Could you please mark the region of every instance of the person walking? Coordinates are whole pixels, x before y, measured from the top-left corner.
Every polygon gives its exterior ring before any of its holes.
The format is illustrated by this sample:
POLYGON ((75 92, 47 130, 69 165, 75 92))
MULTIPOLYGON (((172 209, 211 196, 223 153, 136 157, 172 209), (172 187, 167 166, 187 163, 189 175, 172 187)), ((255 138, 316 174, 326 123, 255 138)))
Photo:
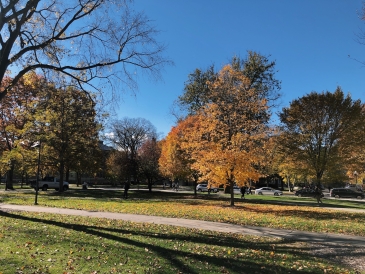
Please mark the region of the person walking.
POLYGON ((315 197, 317 200, 318 205, 320 202, 322 205, 322 201, 321 198, 324 196, 320 188, 317 186, 315 190, 315 197))
POLYGON ((128 191, 130 187, 130 183, 129 182, 125 182, 124 189, 124 195, 123 196, 126 200, 128 197, 128 191))
POLYGON ((246 187, 244 186, 242 186, 240 190, 241 194, 241 199, 245 199, 245 198, 244 195, 245 197, 246 187))

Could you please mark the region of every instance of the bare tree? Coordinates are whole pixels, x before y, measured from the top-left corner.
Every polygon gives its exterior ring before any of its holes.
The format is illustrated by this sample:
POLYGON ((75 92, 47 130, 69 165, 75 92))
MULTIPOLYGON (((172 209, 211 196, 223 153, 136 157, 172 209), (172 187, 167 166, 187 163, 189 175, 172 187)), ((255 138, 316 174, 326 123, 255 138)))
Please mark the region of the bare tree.
MULTIPOLYGON (((356 34, 356 38, 355 40, 360 44, 365 45, 365 30, 363 29, 359 29, 361 30, 357 33, 356 34)), ((360 9, 357 13, 359 19, 365 22, 365 1, 363 1, 361 11, 360 9)), ((364 65, 365 65, 365 61, 359 59, 350 55, 348 55, 348 57, 355 61, 356 61, 364 65)))
POLYGON ((116 149, 124 151, 127 155, 129 162, 129 168, 131 172, 129 179, 130 181, 132 176, 134 181, 137 179, 138 164, 138 151, 144 143, 149 140, 157 137, 156 129, 151 122, 145 119, 141 118, 130 118, 126 117, 121 120, 114 121, 112 124, 112 134, 109 140, 115 145, 116 149))
POLYGON ((125 0, 118 0, 112 1, 102 0, 1 0, 0 5, 0 83, 6 75, 11 70, 13 80, 1 89, 0 100, 6 96, 11 87, 15 85, 22 76, 30 71, 38 70, 58 72, 71 78, 83 89, 88 85, 88 89, 93 88, 101 91, 105 84, 112 84, 118 80, 135 88, 135 78, 138 69, 150 72, 153 76, 158 76, 162 66, 168 62, 162 55, 165 47, 156 41, 155 37, 158 32, 152 25, 150 20, 142 13, 133 12, 130 8, 131 1, 125 0))

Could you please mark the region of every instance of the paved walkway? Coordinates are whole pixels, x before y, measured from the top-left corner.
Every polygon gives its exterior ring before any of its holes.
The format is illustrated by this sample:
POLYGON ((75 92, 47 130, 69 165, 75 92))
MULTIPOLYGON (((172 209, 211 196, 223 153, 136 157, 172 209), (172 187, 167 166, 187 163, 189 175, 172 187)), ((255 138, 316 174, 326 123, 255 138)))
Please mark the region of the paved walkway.
POLYGON ((123 220, 127 221, 151 223, 169 225, 206 230, 230 233, 237 233, 247 235, 251 235, 269 237, 275 237, 298 241, 305 241, 326 244, 350 245, 363 247, 365 244, 365 237, 343 235, 327 233, 315 233, 300 231, 275 229, 263 227, 244 226, 224 223, 204 221, 176 218, 172 218, 122 213, 100 212, 59 208, 49 207, 0 204, 0 210, 15 210, 33 212, 40 212, 58 214, 72 215, 103 218, 123 220))

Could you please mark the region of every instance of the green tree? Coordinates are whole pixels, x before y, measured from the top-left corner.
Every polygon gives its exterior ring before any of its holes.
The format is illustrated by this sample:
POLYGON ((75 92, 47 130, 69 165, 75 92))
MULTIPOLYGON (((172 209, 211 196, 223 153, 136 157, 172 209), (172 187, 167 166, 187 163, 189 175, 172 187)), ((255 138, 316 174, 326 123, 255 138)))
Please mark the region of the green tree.
POLYGON ((280 97, 281 83, 276 77, 276 62, 268 60, 270 56, 265 56, 258 53, 254 51, 248 51, 246 58, 242 59, 236 56, 232 58, 231 65, 234 70, 241 71, 244 76, 249 79, 250 84, 248 88, 252 88, 256 90, 261 99, 264 99, 268 101, 269 106, 275 106, 275 104, 280 97))
POLYGON ((182 109, 186 109, 188 114, 195 115, 197 111, 210 102, 210 91, 208 83, 214 81, 217 75, 214 70, 214 66, 212 65, 205 71, 197 69, 192 73, 188 75, 188 79, 185 83, 184 91, 183 95, 178 97, 178 103, 182 109))
POLYGON ((106 160, 107 174, 108 178, 110 178, 114 185, 117 181, 122 182, 128 181, 131 177, 132 176, 130 164, 127 153, 125 151, 113 150, 108 156, 106 160))
POLYGON ((7 71, 12 71, 15 76, 10 82, 6 82, 0 94, 0 101, 4 98, 13 86, 28 72, 38 70, 61 73, 65 76, 72 78, 82 88, 88 85, 84 90, 95 88, 101 91, 106 84, 122 80, 131 87, 135 85, 134 74, 138 68, 158 76, 161 67, 168 62, 162 55, 165 47, 156 41, 155 37, 158 33, 149 20, 143 13, 134 12, 130 1, 122 0, 111 1, 101 0, 86 0, 82 1, 74 0, 9 0, 0 2, 0 83, 4 78, 7 71), (100 82, 100 86, 94 85, 96 77, 100 82))
POLYGON ((43 90, 34 106, 35 110, 33 117, 32 123, 28 125, 28 138, 42 141, 42 165, 45 171, 52 172, 57 170, 60 176, 60 185, 59 190, 62 191, 63 187, 64 176, 71 167, 80 172, 93 166, 96 161, 96 157, 100 156, 98 145, 98 134, 99 126, 96 120, 95 105, 89 95, 82 91, 69 87, 57 88, 54 84, 50 84, 43 90))
POLYGON ((139 149, 138 151, 139 161, 139 166, 140 174, 147 179, 149 191, 151 192, 152 190, 153 181, 160 177, 159 168, 159 160, 161 153, 161 149, 159 144, 156 139, 157 138, 153 138, 145 141, 139 149))
MULTIPOLYGON (((269 106, 274 106, 280 97, 281 82, 276 77, 276 61, 270 61, 268 56, 265 56, 253 51, 248 51, 245 59, 235 56, 231 59, 231 65, 233 69, 239 72, 249 80, 247 89, 255 89, 258 96, 262 99, 267 100, 269 106)), ((178 97, 177 103, 180 108, 187 111, 188 116, 196 114, 198 110, 210 103, 214 103, 216 99, 212 95, 212 91, 210 88, 209 83, 214 82, 218 75, 215 71, 213 64, 206 70, 196 69, 193 73, 189 74, 188 79, 185 83, 184 92, 181 96, 178 97)), ((270 114, 267 111, 260 114, 270 114)))
POLYGON ((311 170, 317 184, 320 184, 322 178, 326 171, 329 175, 335 169, 343 168, 351 162, 357 160, 353 158, 353 152, 360 149, 364 146, 363 134, 365 119, 363 110, 363 106, 359 100, 353 101, 349 94, 346 97, 339 86, 333 93, 327 91, 322 93, 312 92, 309 94, 291 102, 289 107, 283 108, 281 113, 279 114, 282 125, 282 133, 280 137, 279 143, 284 151, 295 161, 306 165, 307 169, 311 170))
POLYGON ((104 157, 99 144, 99 132, 102 128, 101 123, 98 118, 98 115, 94 101, 90 96, 79 90, 70 90, 68 94, 74 98, 70 106, 72 109, 66 115, 70 115, 69 119, 75 119, 70 125, 70 129, 72 135, 69 143, 70 147, 66 160, 66 180, 67 182, 70 169, 78 174, 78 182, 81 183, 81 174, 97 174, 102 168, 104 164, 104 157))
MULTIPOLYGON (((23 148, 30 144, 27 142, 20 143, 23 138, 25 125, 28 120, 28 114, 32 106, 32 102, 36 96, 41 84, 40 85, 41 79, 33 73, 29 73, 20 79, 17 83, 9 92, 8 96, 4 100, 0 101, 0 149, 2 170, 7 172, 7 176, 6 189, 13 189, 13 175, 16 166, 21 167, 23 174, 27 172, 28 166, 28 157, 23 157, 25 152, 23 148)), ((12 81, 14 78, 7 77, 3 80, 3 84, 2 88, 12 81)))

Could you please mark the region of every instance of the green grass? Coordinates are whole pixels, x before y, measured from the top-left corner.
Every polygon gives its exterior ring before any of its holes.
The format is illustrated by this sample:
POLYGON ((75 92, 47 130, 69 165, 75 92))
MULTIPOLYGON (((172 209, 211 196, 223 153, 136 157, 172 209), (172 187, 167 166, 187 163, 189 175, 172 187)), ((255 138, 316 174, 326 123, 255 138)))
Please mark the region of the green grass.
MULTIPOLYGON (((161 225, 143 224, 104 219, 54 215, 41 213, 0 212, 0 273, 175 273, 354 273, 348 269, 331 261, 325 261, 310 256, 310 247, 305 244, 270 238, 255 237, 224 233, 219 233, 161 225)), ((92 188, 86 191, 75 189, 62 193, 53 191, 39 192, 38 199, 39 206, 46 206, 101 211, 118 212, 186 218, 238 224, 321 232, 329 232, 365 236, 364 213, 351 213, 325 209, 318 206, 314 199, 288 196, 280 197, 273 197, 250 195, 242 202, 236 194, 235 208, 230 206, 229 195, 200 193, 196 198, 193 193, 165 192, 130 191, 129 200, 122 199, 123 190, 104 190, 92 188)), ((27 205, 34 205, 35 192, 29 188, 15 191, 0 191, 0 202, 27 205)), ((361 208, 362 204, 358 201, 324 200, 326 206, 349 208, 361 208)))
MULTIPOLYGON (((244 201, 237 198, 235 207, 229 207, 230 201, 228 195, 200 195, 196 197, 192 194, 176 192, 155 192, 149 193, 143 190, 130 191, 130 199, 126 200, 121 198, 123 194, 122 190, 110 190, 90 189, 86 191, 78 190, 72 190, 62 193, 53 191, 39 192, 38 200, 39 206, 46 206, 77 209, 83 209, 93 211, 119 212, 203 220, 236 224, 269 227, 283 229, 291 229, 315 232, 327 232, 361 236, 365 236, 365 230, 364 213, 352 213, 325 209, 317 205, 314 199, 256 196, 250 196, 244 201)), ((34 190, 26 191, 11 191, 3 192, 1 202, 28 205, 34 204, 34 190)), ((350 208, 361 202, 355 200, 341 206, 350 208)), ((330 200, 339 203, 343 201, 330 200)), ((328 204, 329 200, 325 200, 325 204, 328 204)))
POLYGON ((113 220, 48 214, 17 212, 0 212, 0 259, 1 273, 147 273, 191 273, 298 273, 356 273, 332 262, 327 262, 310 256, 309 247, 302 243, 298 244, 277 239, 236 235, 238 234, 218 233, 163 225, 143 224, 113 220))
MULTIPOLYGON (((286 195, 278 197, 273 196, 247 195, 245 197, 246 199, 259 202, 259 203, 263 203, 267 202, 271 204, 294 205, 312 206, 317 204, 315 199, 310 197, 298 197, 293 194, 291 195, 286 195)), ((329 207, 337 208, 358 209, 365 210, 365 201, 361 200, 354 199, 350 200, 346 199, 327 199, 322 199, 324 206, 329 207)))

